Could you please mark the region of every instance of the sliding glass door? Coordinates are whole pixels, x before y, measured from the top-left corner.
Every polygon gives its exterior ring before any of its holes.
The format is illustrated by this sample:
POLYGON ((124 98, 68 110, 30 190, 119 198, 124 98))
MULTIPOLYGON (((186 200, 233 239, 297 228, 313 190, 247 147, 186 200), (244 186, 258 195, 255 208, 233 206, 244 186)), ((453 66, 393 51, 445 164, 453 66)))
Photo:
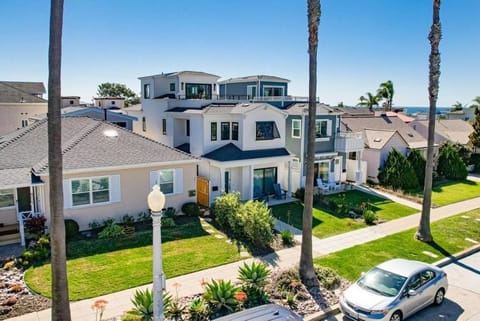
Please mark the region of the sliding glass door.
POLYGON ((277 167, 273 167, 269 168, 255 169, 254 172, 254 197, 256 198, 261 197, 265 195, 269 195, 274 194, 273 184, 277 183, 277 167))

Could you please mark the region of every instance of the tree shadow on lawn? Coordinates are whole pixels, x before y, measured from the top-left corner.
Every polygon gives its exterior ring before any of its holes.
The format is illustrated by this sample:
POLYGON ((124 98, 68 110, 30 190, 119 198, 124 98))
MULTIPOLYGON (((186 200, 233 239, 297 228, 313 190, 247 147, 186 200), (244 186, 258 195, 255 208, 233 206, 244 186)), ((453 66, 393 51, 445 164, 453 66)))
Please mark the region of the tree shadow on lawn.
MULTIPOLYGON (((126 236, 116 239, 102 239, 96 238, 68 241, 67 244, 67 255, 68 259, 72 259, 106 253, 121 250, 130 249, 152 245, 152 230, 144 230, 142 231, 137 231, 131 235, 126 236)), ((162 227, 162 243, 191 238, 194 238, 209 235, 209 233, 204 230, 198 217, 186 217, 176 221, 177 225, 170 227, 162 227)))

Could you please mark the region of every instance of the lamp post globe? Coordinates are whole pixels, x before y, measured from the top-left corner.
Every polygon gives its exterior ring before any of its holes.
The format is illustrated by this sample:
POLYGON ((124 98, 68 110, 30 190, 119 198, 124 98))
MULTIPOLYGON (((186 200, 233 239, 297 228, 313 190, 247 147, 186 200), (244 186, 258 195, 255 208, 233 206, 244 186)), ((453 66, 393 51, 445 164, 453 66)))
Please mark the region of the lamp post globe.
POLYGON ((161 236, 161 221, 162 213, 165 203, 165 197, 158 185, 154 185, 147 198, 148 205, 151 211, 153 234, 153 287, 154 305, 153 309, 154 315, 153 321, 164 321, 163 312, 163 291, 165 288, 165 280, 163 270, 162 259, 161 236))

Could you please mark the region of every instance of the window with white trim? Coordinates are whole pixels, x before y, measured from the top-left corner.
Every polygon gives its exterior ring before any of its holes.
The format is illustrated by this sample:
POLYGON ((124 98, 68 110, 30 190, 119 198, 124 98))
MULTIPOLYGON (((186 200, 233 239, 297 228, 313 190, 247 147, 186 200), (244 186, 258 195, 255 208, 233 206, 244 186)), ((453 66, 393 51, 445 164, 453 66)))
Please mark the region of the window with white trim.
POLYGON ((179 192, 179 187, 175 183, 177 178, 176 173, 179 169, 167 169, 163 170, 160 170, 152 172, 153 177, 151 177, 151 185, 159 185, 160 189, 165 195, 172 194, 179 192))
POLYGON ((323 138, 328 136, 328 121, 326 120, 316 120, 315 123, 315 137, 318 138, 323 138))
POLYGON ((0 209, 5 208, 14 207, 15 205, 15 196, 14 198, 15 193, 14 189, 0 189, 0 209))
POLYGON ((292 138, 301 138, 301 120, 299 119, 292 119, 292 138))
POLYGON ((143 91, 143 97, 147 99, 151 98, 150 97, 150 84, 144 84, 143 91))
POLYGON ((108 176, 104 177, 98 177, 75 179, 71 179, 71 186, 72 206, 79 206, 96 204, 101 203, 106 203, 110 201, 110 180, 108 176))

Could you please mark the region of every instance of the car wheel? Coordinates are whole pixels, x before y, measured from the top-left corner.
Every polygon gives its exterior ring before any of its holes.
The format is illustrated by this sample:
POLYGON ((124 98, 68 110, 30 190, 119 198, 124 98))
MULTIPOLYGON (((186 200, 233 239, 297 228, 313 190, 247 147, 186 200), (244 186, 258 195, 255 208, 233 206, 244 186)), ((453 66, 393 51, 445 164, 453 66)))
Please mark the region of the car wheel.
POLYGON ((434 304, 436 305, 440 305, 442 304, 444 300, 444 296, 445 292, 443 289, 439 289, 436 293, 434 300, 434 304))
POLYGON ((390 321, 402 321, 402 313, 399 311, 397 311, 393 313, 390 319, 390 321))

